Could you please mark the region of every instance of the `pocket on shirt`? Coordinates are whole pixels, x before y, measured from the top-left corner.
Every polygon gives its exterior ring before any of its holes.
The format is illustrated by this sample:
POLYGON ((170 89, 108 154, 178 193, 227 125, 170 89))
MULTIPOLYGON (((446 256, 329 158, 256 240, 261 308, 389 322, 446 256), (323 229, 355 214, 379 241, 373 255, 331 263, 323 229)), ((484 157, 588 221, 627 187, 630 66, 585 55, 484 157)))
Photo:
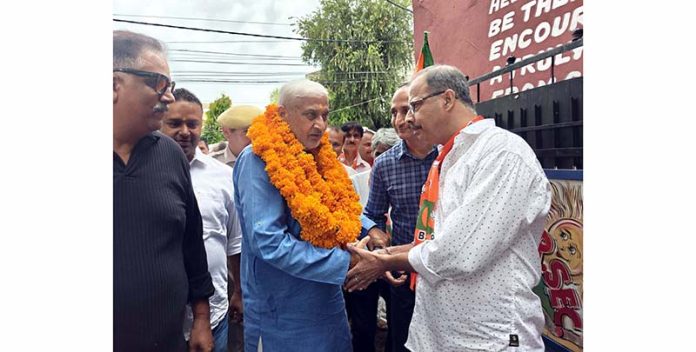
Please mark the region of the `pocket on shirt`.
POLYGON ((202 188, 194 190, 197 199, 199 210, 203 219, 205 227, 219 233, 223 233, 223 227, 227 224, 229 215, 227 212, 223 195, 212 190, 202 188))

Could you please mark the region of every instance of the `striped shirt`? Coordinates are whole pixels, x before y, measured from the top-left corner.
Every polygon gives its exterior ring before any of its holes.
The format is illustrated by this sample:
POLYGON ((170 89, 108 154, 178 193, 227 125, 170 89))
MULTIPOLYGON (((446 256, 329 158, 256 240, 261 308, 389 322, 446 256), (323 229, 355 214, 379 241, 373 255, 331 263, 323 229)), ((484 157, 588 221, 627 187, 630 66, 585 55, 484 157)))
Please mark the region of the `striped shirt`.
POLYGON ((113 351, 187 351, 182 330, 186 303, 210 297, 214 291, 209 272, 202 233, 202 220, 192 186, 188 162, 181 148, 171 139, 156 131, 143 137, 136 145, 127 164, 114 152, 113 157, 113 351))

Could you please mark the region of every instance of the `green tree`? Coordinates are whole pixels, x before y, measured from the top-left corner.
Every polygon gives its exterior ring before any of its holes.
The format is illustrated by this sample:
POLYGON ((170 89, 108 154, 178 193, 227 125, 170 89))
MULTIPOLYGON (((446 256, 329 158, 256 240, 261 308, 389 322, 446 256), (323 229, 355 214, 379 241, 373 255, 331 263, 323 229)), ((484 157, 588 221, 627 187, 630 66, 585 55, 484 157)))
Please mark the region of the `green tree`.
MULTIPOLYGON (((350 121, 357 121, 364 125, 374 129, 389 126, 390 117, 389 110, 391 95, 405 78, 412 65, 412 42, 413 38, 411 16, 403 10, 383 0, 321 0, 319 9, 304 17, 300 18, 294 23, 296 33, 311 40, 304 43, 302 59, 307 63, 321 66, 321 70, 312 74, 310 78, 326 86, 330 93, 332 113, 328 116, 331 123, 337 125, 350 121)), ((401 0, 393 0, 400 5, 408 6, 411 1, 401 0)))
POLYGON ((205 140, 209 144, 217 143, 225 139, 217 122, 217 117, 231 106, 231 99, 223 93, 221 97, 210 103, 208 111, 205 114, 205 119, 201 139, 205 140))
POLYGON ((269 100, 270 98, 270 103, 273 103, 277 104, 279 99, 280 88, 275 88, 270 94, 269 100))

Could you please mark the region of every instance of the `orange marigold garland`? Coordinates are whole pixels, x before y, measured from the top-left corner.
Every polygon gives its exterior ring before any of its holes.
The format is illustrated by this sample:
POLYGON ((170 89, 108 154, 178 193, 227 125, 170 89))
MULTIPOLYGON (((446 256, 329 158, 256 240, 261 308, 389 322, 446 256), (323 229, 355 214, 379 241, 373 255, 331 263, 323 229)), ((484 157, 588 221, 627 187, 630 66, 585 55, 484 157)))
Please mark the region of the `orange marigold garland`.
POLYGON ((322 137, 316 159, 312 154, 305 152, 304 148, 291 131, 289 125, 279 116, 277 104, 267 105, 265 113, 255 118, 247 133, 252 142, 252 151, 266 163, 266 170, 273 185, 278 189, 290 208, 292 215, 301 225, 301 238, 319 247, 329 248, 355 241, 361 229, 360 217, 362 210, 352 184, 345 170, 337 158, 328 140, 327 133, 322 137))

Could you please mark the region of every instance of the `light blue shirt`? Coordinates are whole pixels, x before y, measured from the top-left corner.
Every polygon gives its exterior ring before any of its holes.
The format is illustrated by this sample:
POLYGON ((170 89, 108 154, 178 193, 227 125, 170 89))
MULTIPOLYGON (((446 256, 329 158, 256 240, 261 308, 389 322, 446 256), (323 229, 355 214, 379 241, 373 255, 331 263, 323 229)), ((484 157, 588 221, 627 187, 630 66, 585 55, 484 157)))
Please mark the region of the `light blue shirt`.
MULTIPOLYGON (((271 183, 265 168, 265 162, 253 153, 249 145, 240 154, 235 165, 233 174, 236 208, 241 224, 243 236, 241 260, 241 274, 244 308, 244 335, 245 351, 256 351, 258 342, 261 336, 264 352, 283 351, 324 351, 331 352, 352 351, 350 333, 341 286, 347 274, 351 254, 339 248, 327 249, 316 247, 300 238, 300 225, 293 217, 284 199, 277 188, 271 183)), ((375 225, 362 219, 367 228, 375 225)))

